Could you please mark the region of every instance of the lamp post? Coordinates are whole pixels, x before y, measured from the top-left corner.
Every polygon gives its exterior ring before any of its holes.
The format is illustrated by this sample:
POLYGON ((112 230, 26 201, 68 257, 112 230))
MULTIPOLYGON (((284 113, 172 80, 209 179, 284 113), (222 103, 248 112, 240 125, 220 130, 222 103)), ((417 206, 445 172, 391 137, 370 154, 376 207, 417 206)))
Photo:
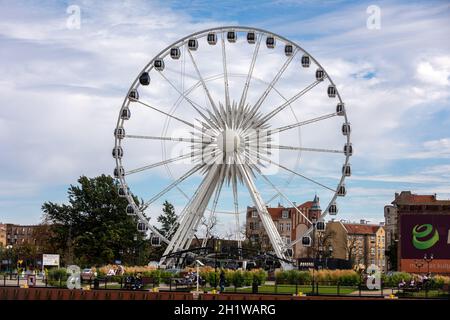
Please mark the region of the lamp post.
POLYGON ((133 251, 134 257, 133 256, 134 264, 136 265, 138 264, 137 261, 136 251, 138 250, 138 245, 137 240, 138 242, 138 236, 135 234, 133 237, 134 243, 134 247, 133 251))
POLYGON ((8 252, 8 269, 11 276, 12 273, 11 266, 12 254, 12 250, 13 246, 11 245, 7 245, 6 248, 8 252))
POLYGON ((315 248, 316 244, 316 239, 315 235, 316 231, 316 227, 317 219, 314 217, 312 217, 311 222, 312 222, 313 230, 313 237, 312 242, 313 240, 313 247, 312 245, 313 251, 313 278, 312 282, 313 282, 312 288, 312 292, 314 295, 315 277, 315 270, 316 252, 315 248))
MULTIPOLYGON (((330 245, 329 244, 328 250, 329 254, 328 255, 331 260, 333 256, 333 247, 330 245)), ((327 257, 326 267, 328 270, 328 259, 327 257)))
POLYGON ((217 244, 216 239, 217 238, 213 237, 213 241, 214 251, 215 255, 213 256, 215 257, 214 262, 215 267, 214 270, 214 288, 216 291, 217 287, 217 244))
POLYGON ((424 259, 423 259, 427 264, 427 271, 428 269, 427 273, 430 273, 430 264, 433 260, 434 258, 432 252, 428 258, 427 254, 424 255, 424 259))
POLYGON ((420 269, 422 268, 424 264, 423 260, 415 259, 414 263, 416 267, 417 269, 418 267, 418 272, 420 275, 420 269))

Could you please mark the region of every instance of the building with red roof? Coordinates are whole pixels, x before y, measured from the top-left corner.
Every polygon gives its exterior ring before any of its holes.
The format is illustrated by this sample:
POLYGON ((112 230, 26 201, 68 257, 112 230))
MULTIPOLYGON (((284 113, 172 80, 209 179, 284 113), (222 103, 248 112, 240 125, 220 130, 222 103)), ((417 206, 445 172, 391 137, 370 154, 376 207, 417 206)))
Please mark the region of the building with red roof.
MULTIPOLYGON (((388 259, 386 270, 397 270, 411 272, 423 272, 428 271, 428 266, 431 272, 446 274, 450 274, 450 200, 438 200, 436 194, 425 195, 415 194, 410 191, 403 191, 399 193, 395 193, 395 197, 390 205, 385 206, 384 211, 386 230, 386 251, 388 259), (413 245, 414 228, 423 228, 427 225, 431 226, 432 235, 437 232, 438 241, 428 248, 418 248, 413 245), (434 258, 432 262, 426 264, 425 256, 430 257, 432 254, 434 258)), ((424 239, 419 239, 419 241, 426 241, 428 236, 423 236, 424 239)), ((423 237, 419 233, 417 237, 421 238, 423 237)))
MULTIPOLYGON (((306 217, 310 220, 314 218, 317 219, 321 215, 321 211, 319 197, 316 195, 312 201, 308 201, 296 207, 285 207, 279 204, 278 207, 267 207, 268 211, 271 216, 274 223, 284 242, 287 244, 301 237, 310 225, 306 217)), ((263 250, 272 251, 272 247, 255 207, 247 207, 246 222, 246 236, 249 241, 263 250)), ((293 246, 293 258, 305 257, 307 254, 307 248, 298 243, 293 246)))

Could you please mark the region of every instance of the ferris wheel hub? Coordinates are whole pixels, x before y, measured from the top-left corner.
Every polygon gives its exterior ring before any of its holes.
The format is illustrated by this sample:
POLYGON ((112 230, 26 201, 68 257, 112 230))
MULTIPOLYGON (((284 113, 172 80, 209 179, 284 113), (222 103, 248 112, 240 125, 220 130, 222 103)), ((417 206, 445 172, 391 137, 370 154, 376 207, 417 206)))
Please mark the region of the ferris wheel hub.
POLYGON ((219 150, 226 154, 237 152, 240 144, 240 140, 241 140, 239 135, 235 130, 231 129, 226 129, 220 133, 217 137, 217 143, 219 150))

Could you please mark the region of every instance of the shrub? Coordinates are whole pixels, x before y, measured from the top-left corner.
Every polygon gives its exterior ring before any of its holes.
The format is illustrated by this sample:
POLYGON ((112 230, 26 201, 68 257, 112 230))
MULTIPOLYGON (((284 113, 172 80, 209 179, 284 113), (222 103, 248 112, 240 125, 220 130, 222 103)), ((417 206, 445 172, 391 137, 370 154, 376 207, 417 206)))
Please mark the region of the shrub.
POLYGON ((326 283, 332 285, 336 285, 338 284, 351 286, 359 284, 359 274, 352 270, 321 270, 317 271, 313 270, 306 271, 292 270, 287 271, 278 271, 275 275, 277 284, 302 284, 302 285, 311 283, 314 276, 314 280, 322 283, 326 283))
POLYGON ((382 279, 384 286, 395 287, 397 287, 399 283, 403 280, 407 282, 411 281, 412 277, 412 275, 408 273, 404 272, 395 272, 393 273, 388 275, 384 275, 383 274, 382 279))
POLYGON ((211 272, 207 272, 202 275, 202 273, 199 274, 209 283, 211 287, 215 287, 219 285, 220 276, 220 272, 219 271, 215 272, 213 271, 209 271, 211 272))
POLYGON ((234 271, 232 280, 232 284, 236 287, 242 287, 246 281, 246 279, 243 272, 239 270, 235 271, 234 271))
POLYGON ((250 271, 253 275, 253 279, 260 285, 264 284, 267 279, 268 275, 267 272, 262 269, 254 269, 250 271))
POLYGON ((50 269, 47 274, 47 283, 52 286, 59 286, 60 284, 64 285, 68 278, 69 274, 68 274, 66 269, 64 268, 56 268, 54 269, 50 269))
POLYGON ((233 279, 235 271, 233 270, 225 270, 225 278, 226 286, 229 286, 233 284, 233 279))
POLYGON ((166 271, 161 271, 161 279, 165 284, 169 284, 170 283, 170 279, 174 277, 178 277, 179 276, 178 274, 174 274, 170 272, 166 271))
POLYGON ((444 285, 450 285, 450 277, 446 276, 437 275, 433 277, 432 278, 429 284, 429 289, 443 289, 444 285))
POLYGON ((244 281, 244 286, 251 286, 253 282, 254 278, 254 276, 253 272, 249 271, 239 271, 243 273, 244 281))
POLYGON ((298 274, 298 284, 302 284, 301 285, 305 284, 309 284, 311 282, 312 278, 312 277, 309 271, 299 271, 298 274))
POLYGON ((336 270, 338 275, 336 280, 336 284, 339 283, 340 285, 347 286, 355 286, 359 284, 360 280, 360 275, 356 272, 352 270, 336 270))
POLYGON ((275 280, 277 284, 287 284, 288 282, 288 275, 287 271, 284 271, 280 270, 275 273, 275 280))

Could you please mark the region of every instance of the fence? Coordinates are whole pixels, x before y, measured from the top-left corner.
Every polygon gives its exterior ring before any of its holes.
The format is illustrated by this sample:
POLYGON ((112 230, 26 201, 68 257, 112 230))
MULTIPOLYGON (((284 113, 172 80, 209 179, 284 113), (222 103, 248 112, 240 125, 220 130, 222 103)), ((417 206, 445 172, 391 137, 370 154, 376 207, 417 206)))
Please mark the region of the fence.
MULTIPOLYGON (((349 297, 377 297, 382 298, 386 296, 393 295, 400 297, 415 298, 450 298, 450 289, 448 285, 437 288, 430 288, 426 286, 421 288, 400 288, 381 285, 381 288, 377 290, 370 290, 361 282, 355 285, 351 285, 340 283, 320 281, 315 281, 292 284, 280 284, 275 281, 260 285, 254 286, 239 287, 229 286, 225 288, 224 293, 231 294, 289 295, 324 296, 349 297)), ((185 283, 185 279, 177 277, 166 279, 161 283, 160 279, 154 279, 150 277, 132 278, 123 276, 121 277, 116 276, 114 277, 105 277, 81 282, 84 288, 113 291, 118 290, 138 291, 145 292, 156 288, 161 292, 190 292, 196 290, 196 282, 185 283)), ((33 288, 67 288, 67 277, 62 277, 50 280, 39 275, 35 280, 33 288)), ((27 278, 20 275, 11 273, 0 276, 0 287, 23 287, 27 282, 27 278)), ((205 293, 212 291, 215 287, 207 286, 203 283, 200 287, 200 291, 205 293)))

